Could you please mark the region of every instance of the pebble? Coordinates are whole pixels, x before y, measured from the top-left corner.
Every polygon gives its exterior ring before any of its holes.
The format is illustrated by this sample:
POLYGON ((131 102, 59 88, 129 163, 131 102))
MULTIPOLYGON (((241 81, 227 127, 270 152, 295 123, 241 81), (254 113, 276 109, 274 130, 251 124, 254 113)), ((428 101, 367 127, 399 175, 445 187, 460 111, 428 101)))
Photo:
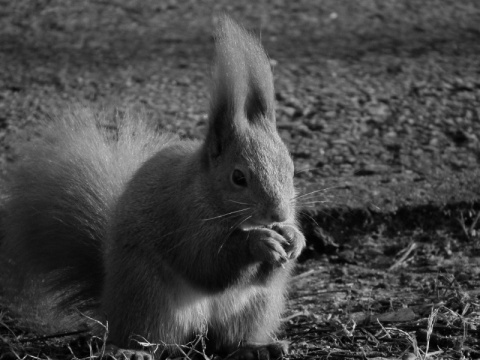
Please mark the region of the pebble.
POLYGON ((411 353, 407 353, 402 356, 402 360, 416 360, 417 358, 415 354, 411 353))

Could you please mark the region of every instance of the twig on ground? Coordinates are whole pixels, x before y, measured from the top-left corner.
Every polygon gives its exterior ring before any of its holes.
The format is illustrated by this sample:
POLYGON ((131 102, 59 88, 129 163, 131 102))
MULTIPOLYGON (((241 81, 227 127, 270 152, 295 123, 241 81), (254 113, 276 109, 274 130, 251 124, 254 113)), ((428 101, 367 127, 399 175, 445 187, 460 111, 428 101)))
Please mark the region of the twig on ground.
POLYGON ((414 242, 412 242, 401 257, 400 258, 400 259, 395 262, 388 270, 388 271, 392 271, 396 269, 401 266, 403 262, 407 259, 411 252, 417 248, 419 246, 414 242))
POLYGON ((434 325, 435 322, 438 314, 439 309, 437 307, 436 309, 432 309, 432 311, 428 319, 428 325, 426 337, 426 342, 425 357, 427 357, 428 352, 430 344, 430 338, 432 334, 434 325))

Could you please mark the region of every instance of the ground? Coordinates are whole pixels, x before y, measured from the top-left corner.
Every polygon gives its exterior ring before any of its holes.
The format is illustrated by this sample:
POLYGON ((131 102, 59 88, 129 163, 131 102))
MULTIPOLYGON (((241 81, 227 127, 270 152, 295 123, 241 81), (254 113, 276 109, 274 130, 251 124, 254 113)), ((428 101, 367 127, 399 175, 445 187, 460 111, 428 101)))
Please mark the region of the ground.
MULTIPOLYGON (((291 341, 292 358, 406 358, 480 358, 480 170, 480 4, 474 0, 380 0, 268 1, 252 2, 217 1, 89 0, 19 0, 2 2, 0 10, 0 164, 2 174, 17 157, 16 139, 35 136, 35 127, 60 109, 79 102, 96 108, 139 108, 158 122, 160 127, 187 137, 202 138, 207 122, 209 82, 213 47, 212 31, 217 13, 228 13, 260 36, 270 56, 275 78, 278 128, 294 157, 299 191, 303 194, 301 222, 309 242, 293 282, 282 337, 291 341)), ((88 334, 42 338, 18 324, 18 318, 3 305, 0 315, 0 359, 26 355, 64 357, 88 355, 88 334)))

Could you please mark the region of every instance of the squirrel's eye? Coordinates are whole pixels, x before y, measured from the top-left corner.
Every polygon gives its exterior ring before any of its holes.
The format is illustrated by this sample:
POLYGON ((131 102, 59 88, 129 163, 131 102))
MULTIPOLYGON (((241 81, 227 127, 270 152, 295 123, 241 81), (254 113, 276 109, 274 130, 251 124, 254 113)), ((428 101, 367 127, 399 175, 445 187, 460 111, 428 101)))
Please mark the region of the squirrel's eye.
POLYGON ((247 180, 245 176, 241 170, 236 169, 232 171, 231 179, 234 185, 241 187, 247 187, 247 180))

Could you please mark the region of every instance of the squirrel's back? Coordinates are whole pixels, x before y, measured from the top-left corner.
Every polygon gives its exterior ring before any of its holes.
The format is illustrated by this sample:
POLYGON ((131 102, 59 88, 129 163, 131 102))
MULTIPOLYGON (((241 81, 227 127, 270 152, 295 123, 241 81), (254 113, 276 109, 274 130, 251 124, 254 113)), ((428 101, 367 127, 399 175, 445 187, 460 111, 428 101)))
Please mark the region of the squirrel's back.
POLYGON ((82 307, 96 305, 102 289, 103 275, 103 249, 111 211, 125 185, 142 163, 175 138, 170 135, 160 134, 148 121, 128 113, 109 117, 105 113, 101 114, 78 108, 56 119, 42 131, 39 138, 26 145, 21 151, 21 158, 10 172, 7 181, 7 198, 5 203, 6 223, 5 249, 8 256, 14 259, 31 275, 45 276, 51 288, 62 290, 64 305, 82 307))

